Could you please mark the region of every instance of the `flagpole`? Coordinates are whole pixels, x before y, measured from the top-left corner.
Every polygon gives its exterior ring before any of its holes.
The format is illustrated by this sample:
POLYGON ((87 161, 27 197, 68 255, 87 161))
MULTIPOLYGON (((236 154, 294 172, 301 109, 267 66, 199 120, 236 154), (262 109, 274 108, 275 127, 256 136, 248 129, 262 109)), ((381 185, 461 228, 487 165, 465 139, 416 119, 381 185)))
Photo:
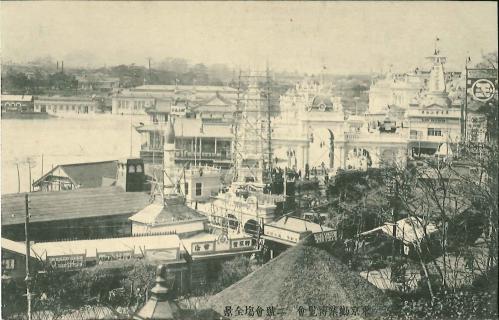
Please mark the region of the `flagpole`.
POLYGON ((464 113, 462 117, 463 121, 463 129, 462 131, 464 135, 463 140, 464 143, 468 140, 466 139, 467 135, 467 116, 468 88, 468 67, 467 69, 468 61, 469 57, 466 58, 465 67, 465 94, 464 113))

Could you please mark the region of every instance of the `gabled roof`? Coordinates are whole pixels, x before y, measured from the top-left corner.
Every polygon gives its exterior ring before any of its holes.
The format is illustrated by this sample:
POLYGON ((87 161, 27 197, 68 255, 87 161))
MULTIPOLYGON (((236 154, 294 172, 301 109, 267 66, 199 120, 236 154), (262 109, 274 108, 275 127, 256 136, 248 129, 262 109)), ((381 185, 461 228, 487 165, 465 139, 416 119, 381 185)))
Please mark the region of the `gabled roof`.
POLYGON ((165 205, 153 203, 146 207, 136 214, 129 218, 130 220, 149 225, 157 225, 181 223, 190 222, 190 221, 207 220, 207 217, 197 212, 196 210, 192 209, 184 204, 169 204, 165 205))
POLYGON ((216 92, 216 94, 211 97, 208 98, 201 101, 197 102, 199 105, 210 106, 232 105, 234 105, 234 102, 227 98, 226 98, 218 92, 216 92))
MULTIPOLYGON (((414 217, 399 219, 396 223, 396 238, 407 244, 422 240, 424 237, 424 232, 423 225, 414 217)), ((393 233, 393 225, 389 223, 385 223, 384 225, 368 231, 362 233, 359 235, 366 235, 375 233, 379 232, 383 233, 388 236, 392 237, 393 233)), ((429 223, 426 226, 426 233, 429 235, 434 233, 438 231, 437 227, 433 224, 429 223)))
POLYGON ((102 185, 103 178, 110 178, 115 179, 117 172, 117 163, 116 159, 111 161, 92 162, 60 165, 55 167, 39 179, 33 183, 33 186, 39 186, 47 177, 51 175, 59 169, 61 169, 69 178, 74 184, 79 186, 79 188, 92 188, 101 187, 102 185))
MULTIPOLYGON (((149 195, 144 192, 124 192, 120 187, 108 187, 104 188, 89 188, 66 191, 50 192, 37 192, 29 193, 30 205, 30 222, 42 222, 111 216, 116 215, 133 214, 139 211, 149 204, 149 195)), ((25 193, 18 193, 16 194, 7 194, 1 196, 1 208, 2 226, 19 224, 23 224, 25 220, 25 193)))
POLYGON ((325 231, 329 231, 334 230, 328 227, 319 225, 319 224, 303 219, 295 217, 282 217, 282 218, 274 222, 265 225, 287 230, 297 232, 303 233, 301 232, 310 232, 315 233, 325 231))
MULTIPOLYGON (((390 299, 384 295, 381 291, 343 264, 337 259, 324 250, 316 247, 301 244, 288 250, 233 285, 227 288, 210 298, 207 304, 222 313, 226 306, 231 305, 233 309, 237 306, 244 306, 249 305, 256 306, 273 306, 284 309, 285 314, 277 314, 271 319, 303 319, 308 317, 309 306, 340 306, 359 307, 357 319, 362 319, 362 306, 368 306, 372 315, 380 316, 391 303, 390 299), (305 317, 299 315, 298 306, 305 306, 305 317)), ((240 319, 252 319, 243 315, 240 319)), ((347 319, 352 319, 352 312, 349 317, 343 317, 347 319)), ((316 310, 318 315, 320 310, 316 310)))
POLYGON ((1 238, 1 246, 2 250, 7 250, 25 256, 26 254, 26 247, 24 243, 18 242, 13 241, 5 238, 1 238))

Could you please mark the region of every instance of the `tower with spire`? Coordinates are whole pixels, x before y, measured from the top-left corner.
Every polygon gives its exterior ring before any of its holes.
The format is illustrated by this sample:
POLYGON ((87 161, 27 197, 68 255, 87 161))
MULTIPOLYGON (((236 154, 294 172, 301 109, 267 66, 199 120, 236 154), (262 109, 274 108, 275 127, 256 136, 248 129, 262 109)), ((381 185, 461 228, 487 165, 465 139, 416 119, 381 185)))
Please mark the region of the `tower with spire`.
POLYGON ((440 39, 437 37, 435 41, 434 55, 425 58, 430 61, 431 61, 432 65, 428 82, 428 91, 425 98, 423 102, 424 106, 435 104, 439 105, 443 107, 447 107, 450 103, 450 101, 448 97, 448 93, 446 89, 445 76, 444 65, 446 61, 446 57, 440 54, 440 51, 438 47, 438 43, 440 39))

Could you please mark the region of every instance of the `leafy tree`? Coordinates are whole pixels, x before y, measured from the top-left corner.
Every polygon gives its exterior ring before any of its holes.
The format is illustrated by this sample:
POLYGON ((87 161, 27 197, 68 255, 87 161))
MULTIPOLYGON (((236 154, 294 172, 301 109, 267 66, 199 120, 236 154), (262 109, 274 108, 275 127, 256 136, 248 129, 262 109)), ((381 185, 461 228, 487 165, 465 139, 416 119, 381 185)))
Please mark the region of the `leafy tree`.
POLYGON ((255 265, 253 261, 249 258, 245 256, 241 255, 230 260, 226 261, 221 265, 221 269, 219 273, 218 277, 214 284, 212 285, 212 289, 214 292, 218 292, 240 280, 250 273, 255 269, 255 265))

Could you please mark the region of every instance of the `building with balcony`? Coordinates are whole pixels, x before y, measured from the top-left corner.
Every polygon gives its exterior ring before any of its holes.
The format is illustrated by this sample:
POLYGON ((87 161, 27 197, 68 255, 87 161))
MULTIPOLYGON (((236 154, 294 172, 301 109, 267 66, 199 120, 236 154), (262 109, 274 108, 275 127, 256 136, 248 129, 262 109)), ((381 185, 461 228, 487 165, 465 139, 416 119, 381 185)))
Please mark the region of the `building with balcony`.
MULTIPOLYGON (((206 124, 200 119, 176 118, 174 125, 175 131, 175 162, 180 165, 189 162, 195 165, 210 165, 225 168, 229 168, 232 162, 232 150, 233 134, 230 126, 218 124, 206 124)), ((164 139, 164 135, 167 124, 159 121, 135 127, 142 137, 140 156, 146 164, 158 164, 162 163, 164 139)))

